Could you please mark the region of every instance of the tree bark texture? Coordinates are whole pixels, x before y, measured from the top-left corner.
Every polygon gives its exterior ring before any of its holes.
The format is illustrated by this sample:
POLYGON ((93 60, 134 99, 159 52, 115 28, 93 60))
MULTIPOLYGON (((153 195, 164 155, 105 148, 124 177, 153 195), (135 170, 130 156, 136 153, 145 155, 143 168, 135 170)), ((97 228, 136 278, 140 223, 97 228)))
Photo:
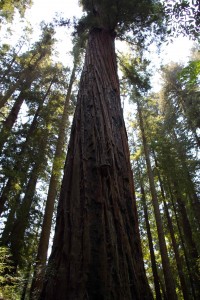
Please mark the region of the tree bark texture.
POLYGON ((137 217, 132 174, 130 165, 127 138, 120 101, 119 84, 117 73, 116 56, 114 48, 114 35, 108 31, 98 29, 94 29, 90 32, 84 67, 81 78, 77 105, 73 123, 58 208, 55 234, 52 252, 49 262, 44 287, 39 299, 58 300, 76 300, 87 299, 104 300, 117 299, 122 300, 127 299, 152 299, 151 293, 148 286, 143 264, 137 217))

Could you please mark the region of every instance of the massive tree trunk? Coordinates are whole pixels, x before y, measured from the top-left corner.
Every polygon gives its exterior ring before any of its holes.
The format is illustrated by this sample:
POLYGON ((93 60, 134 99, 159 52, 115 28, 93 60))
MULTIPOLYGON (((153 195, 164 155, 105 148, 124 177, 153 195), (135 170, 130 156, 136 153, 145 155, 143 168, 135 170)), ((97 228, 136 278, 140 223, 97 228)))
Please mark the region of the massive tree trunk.
POLYGON ((114 46, 114 37, 112 33, 106 30, 94 29, 90 32, 83 73, 81 78, 77 106, 74 118, 66 163, 58 208, 55 234, 52 252, 49 262, 46 279, 40 299, 57 300, 108 299, 152 299, 151 293, 148 286, 143 264, 137 217, 132 175, 130 166, 128 146, 120 100, 119 84, 114 46))

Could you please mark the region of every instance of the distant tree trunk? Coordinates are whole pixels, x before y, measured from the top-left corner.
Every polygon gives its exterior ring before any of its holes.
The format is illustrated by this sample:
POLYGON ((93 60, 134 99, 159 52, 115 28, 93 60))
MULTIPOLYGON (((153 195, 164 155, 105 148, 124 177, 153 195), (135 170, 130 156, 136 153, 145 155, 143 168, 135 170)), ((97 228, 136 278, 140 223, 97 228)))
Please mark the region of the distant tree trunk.
MULTIPOLYGON (((4 108, 4 106, 15 91, 16 90, 17 90, 22 82, 22 80, 25 78, 20 78, 18 81, 11 86, 4 96, 0 96, 0 110, 3 106, 4 108)), ((22 75, 21 77, 23 77, 22 75)))
POLYGON ((178 206, 179 213, 181 216, 181 220, 182 228, 184 236, 184 239, 186 243, 186 249, 188 253, 189 261, 190 266, 192 271, 192 275, 193 285, 195 289, 195 294, 197 298, 197 300, 200 296, 200 274, 198 266, 198 261, 199 257, 196 245, 193 238, 193 234, 192 231, 188 217, 185 205, 178 190, 178 184, 179 183, 175 182, 174 189, 178 206))
POLYGON ((198 258, 198 254, 196 245, 193 239, 192 229, 189 221, 185 205, 179 192, 177 188, 177 183, 175 183, 175 193, 178 206, 179 212, 181 216, 182 226, 184 235, 187 245, 187 247, 191 253, 191 257, 196 258, 194 257, 198 258))
MULTIPOLYGON (((10 134, 12 128, 17 119, 19 112, 23 103, 25 99, 27 90, 29 89, 34 78, 34 76, 32 73, 32 77, 30 74, 29 76, 26 82, 26 83, 23 84, 22 90, 16 100, 9 114, 6 119, 3 123, 3 126, 1 134, 0 145, 0 154, 2 150, 2 149, 10 134)), ((45 94, 45 99, 46 97, 50 91, 52 85, 56 77, 56 75, 55 74, 51 81, 46 96, 45 94)))
POLYGON ((167 296, 164 282, 161 280, 160 275, 159 277, 159 281, 162 292, 163 298, 165 300, 169 300, 167 296))
POLYGON ((36 162, 35 162, 28 181, 26 188, 24 197, 21 204, 18 207, 18 209, 16 213, 16 218, 13 224, 12 225, 12 230, 9 239, 10 246, 12 257, 12 259, 16 268, 17 268, 21 261, 22 250, 24 246, 24 240, 26 228, 28 227, 31 207, 33 200, 34 195, 39 174, 41 170, 44 165, 44 161, 45 151, 47 140, 47 135, 41 142, 40 156, 36 162))
POLYGON ((181 258, 179 254, 178 245, 175 236, 174 227, 169 213, 168 206, 166 200, 164 188, 163 184, 159 170, 158 163, 155 153, 153 153, 155 162, 155 165, 157 169, 157 173, 160 185, 161 192, 162 198, 164 205, 165 212, 167 220, 169 230, 171 238, 176 261, 178 273, 181 285, 182 292, 183 294, 184 300, 189 300, 189 295, 186 283, 182 266, 181 258))
MULTIPOLYGON (((148 241, 150 253, 152 269, 153 274, 154 284, 156 296, 156 300, 161 300, 162 298, 160 290, 159 278, 157 270, 156 261, 153 244, 153 241, 150 228, 148 211, 145 192, 142 180, 140 175, 140 186, 142 198, 142 202, 144 211, 144 215, 147 232, 148 241)), ((138 167, 139 169, 139 166, 138 167)))
MULTIPOLYGON (((2 214, 5 209, 5 205, 9 198, 9 195, 13 188, 13 187, 18 179, 16 175, 19 170, 22 175, 21 174, 22 177, 21 186, 23 186, 22 181, 26 180, 26 176, 29 165, 29 162, 23 166, 23 170, 22 171, 22 166, 23 158, 27 152, 29 142, 32 137, 32 136, 38 125, 38 118, 42 109, 43 105, 44 102, 50 92, 55 76, 56 75, 54 75, 44 96, 41 100, 33 119, 25 141, 23 144, 16 163, 14 167, 13 168, 13 172, 14 176, 10 177, 7 182, 3 189, 0 199, 0 215, 2 214)), ((21 191, 17 191, 18 194, 21 191)))
MULTIPOLYGON (((28 263, 24 276, 24 284, 21 295, 21 300, 29 299, 28 295, 30 294, 30 289, 29 284, 31 284, 33 272, 33 268, 36 260, 36 250, 38 246, 38 238, 40 233, 42 218, 43 218, 42 214, 39 214, 39 217, 37 221, 37 224, 33 224, 35 225, 34 230, 34 239, 33 237, 30 241, 29 239, 28 247, 30 251, 29 253, 30 255, 28 262, 28 263)), ((43 202, 43 206, 41 210, 42 212, 44 209, 45 204, 43 202)))
POLYGON ((14 92, 24 83, 28 80, 29 81, 31 77, 33 81, 33 79, 36 73, 35 72, 38 66, 38 65, 46 55, 45 51, 43 52, 41 52, 37 59, 33 63, 33 65, 31 61, 38 53, 37 52, 34 54, 33 55, 29 62, 28 66, 23 70, 22 70, 17 79, 15 83, 12 84, 6 92, 4 96, 0 96, 0 109, 5 106, 5 105, 14 92))
MULTIPOLYGON (((0 78, 1 82, 3 82, 7 75, 9 76, 9 74, 13 68, 13 64, 15 63, 19 53, 20 53, 21 50, 24 44, 24 42, 20 45, 17 46, 19 47, 16 52, 14 52, 13 56, 10 62, 8 63, 7 68, 3 73, 2 77, 1 75, 0 78)), ((15 49, 16 51, 16 46, 15 49)))
POLYGON ((40 293, 42 288, 44 278, 47 255, 51 230, 52 221, 57 191, 60 174, 60 168, 59 161, 61 160, 63 153, 63 149, 65 138, 68 116, 69 102, 71 95, 72 88, 75 78, 76 64, 72 71, 65 101, 63 113, 59 129, 58 139, 57 141, 56 148, 49 186, 46 204, 41 234, 39 242, 38 250, 34 275, 32 284, 31 289, 30 299, 36 299, 40 293))
POLYGON ((167 204, 165 198, 163 198, 165 212, 166 214, 168 226, 172 242, 172 244, 175 256, 178 273, 181 285, 181 289, 183 294, 184 300, 188 300, 189 298, 187 287, 184 276, 184 272, 183 272, 181 259, 179 254, 178 247, 176 240, 175 235, 171 218, 169 213, 167 204))
POLYGON ((155 290, 156 296, 156 300, 158 300, 162 299, 161 293, 160 290, 159 278, 157 270, 155 255, 153 245, 152 235, 151 234, 149 221, 147 205, 146 204, 146 200, 144 188, 145 187, 141 186, 142 202, 143 202, 144 214, 147 231, 147 235, 148 239, 150 253, 151 259, 152 269, 154 281, 155 290))
MULTIPOLYGON (((35 130, 37 126, 38 118, 39 113, 41 109, 41 105, 40 105, 37 110, 28 132, 27 138, 23 144, 17 160, 13 168, 13 176, 9 178, 2 192, 0 199, 0 215, 4 212, 5 208, 5 204, 8 202, 9 198, 10 195, 13 190, 13 188, 18 181, 19 179, 20 181, 21 188, 27 179, 26 175, 30 164, 29 162, 22 164, 23 160, 28 148, 28 144, 32 135, 35 130), (17 177, 19 170, 21 175, 17 177)), ((17 191, 13 193, 12 197, 13 199, 17 199, 21 192, 21 190, 17 190, 17 191)), ((12 206, 14 207, 18 207, 15 205, 16 201, 12 201, 12 206)))
POLYGON ((26 273, 26 277, 24 283, 24 285, 22 290, 21 299, 19 300, 25 300, 26 298, 27 291, 30 278, 31 274, 31 270, 32 262, 29 262, 27 269, 25 272, 26 273))
MULTIPOLYGON (((175 256, 178 273, 181 285, 182 292, 183 294, 184 300, 189 300, 189 296, 187 287, 185 279, 183 270, 182 265, 181 259, 179 254, 178 245, 176 240, 175 235, 173 224, 169 213, 168 206, 166 201, 164 189, 161 177, 159 173, 158 169, 157 170, 158 178, 159 180, 162 197, 163 202, 168 226, 172 242, 172 244, 175 256)), ((157 168, 158 168, 157 160, 155 158, 155 164, 157 168)))
POLYGON ((153 173, 150 160, 149 153, 144 127, 142 112, 140 103, 137 101, 138 114, 139 118, 140 129, 141 131, 144 151, 147 169, 148 178, 149 178, 150 189, 152 197, 152 202, 153 204, 156 223, 159 243, 162 262, 164 278, 165 279, 166 291, 167 296, 170 300, 174 300, 177 299, 173 277, 170 266, 166 244, 165 239, 160 211, 159 206, 156 189, 155 186, 153 173))
MULTIPOLYGON (((179 103, 179 107, 180 105, 182 109, 188 124, 190 129, 192 132, 196 141, 196 146, 200 148, 200 139, 198 133, 198 131, 200 127, 200 121, 196 122, 196 117, 199 121, 198 114, 198 107, 196 112, 197 116, 193 116, 195 115, 194 114, 188 113, 190 111, 191 103, 189 105, 189 102, 185 101, 187 99, 187 94, 182 94, 181 96, 180 94, 181 106, 179 103), (186 99, 185 98, 186 96, 186 99)), ((194 100, 196 93, 197 92, 192 92, 190 91, 191 96, 194 100)))
POLYGON ((197 299, 196 296, 194 283, 193 274, 189 259, 188 254, 186 248, 185 242, 181 228, 182 226, 181 222, 180 222, 175 203, 174 204, 173 194, 171 190, 170 186, 168 183, 169 192, 175 215, 177 225, 180 239, 181 241, 181 245, 183 249, 186 265, 189 279, 191 288, 191 292, 192 296, 194 299, 195 300, 197 299))
POLYGON ((25 98, 24 97, 24 93, 22 92, 21 91, 15 102, 8 116, 4 122, 3 121, 3 126, 1 134, 0 147, 0 152, 1 154, 4 145, 8 138, 10 134, 10 132, 16 120, 21 107, 23 103, 25 98))
POLYGON ((45 300, 106 299, 132 300, 137 299, 153 299, 145 275, 140 241, 132 174, 130 165, 128 145, 120 101, 119 84, 117 73, 116 55, 114 49, 114 36, 112 32, 99 29, 94 29, 90 32, 84 67, 81 78, 77 105, 73 123, 58 208, 55 234, 52 252, 49 261, 46 278, 40 299, 45 300))
POLYGON ((176 143, 176 149, 178 153, 179 157, 180 160, 182 165, 183 173, 185 179, 186 185, 186 192, 188 195, 190 202, 190 207, 193 213, 193 215, 195 218, 196 224, 198 228, 197 231, 199 234, 200 226, 200 202, 199 198, 195 189, 195 185, 192 179, 191 175, 189 171, 187 160, 188 159, 186 154, 185 150, 179 141, 176 133, 174 129, 172 133, 173 139, 176 143))

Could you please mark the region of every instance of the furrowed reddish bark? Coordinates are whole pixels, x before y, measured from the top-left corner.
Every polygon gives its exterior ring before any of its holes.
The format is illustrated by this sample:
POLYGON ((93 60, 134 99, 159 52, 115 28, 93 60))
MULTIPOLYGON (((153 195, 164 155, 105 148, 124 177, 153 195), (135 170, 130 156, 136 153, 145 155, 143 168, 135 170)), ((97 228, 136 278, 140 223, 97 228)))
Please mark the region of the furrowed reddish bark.
POLYGON ((121 300, 130 299, 153 299, 145 275, 140 242, 132 174, 130 165, 127 138, 120 101, 119 83, 114 45, 114 34, 106 30, 94 29, 90 32, 84 67, 81 78, 77 105, 73 123, 58 208, 55 234, 52 252, 50 257, 43 289, 40 299, 56 300, 107 299, 117 299, 121 300))

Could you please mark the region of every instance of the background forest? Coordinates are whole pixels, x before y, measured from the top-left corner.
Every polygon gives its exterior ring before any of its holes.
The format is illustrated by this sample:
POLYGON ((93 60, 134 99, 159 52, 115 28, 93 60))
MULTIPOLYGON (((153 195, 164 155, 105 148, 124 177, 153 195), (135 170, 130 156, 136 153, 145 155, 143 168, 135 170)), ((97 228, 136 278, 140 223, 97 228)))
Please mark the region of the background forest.
MULTIPOLYGON (((155 299, 169 299, 166 288, 165 275, 168 267, 171 269, 178 299, 200 299, 200 190, 199 167, 200 131, 200 81, 199 10, 198 1, 183 1, 167 1, 166 6, 167 23, 163 25, 163 33, 159 33, 161 37, 144 35, 135 40, 130 31, 125 37, 119 32, 118 37, 125 44, 117 50, 117 57, 120 81, 120 86, 130 150, 130 157, 134 180, 141 241, 145 268, 149 284, 155 299), (152 42, 163 45, 179 35, 183 35, 194 41, 190 56, 182 62, 172 62, 166 65, 160 65, 158 80, 160 85, 159 91, 152 86, 152 77, 154 73, 152 57, 148 50, 152 42)), ((11 1, 7 0, 0 3, 0 29, 2 33, 0 45, 0 222, 0 299, 35 299, 35 290, 40 289, 37 278, 44 277, 46 263, 53 238, 57 205, 67 151, 72 119, 75 108, 80 76, 85 52, 85 33, 81 27, 82 23, 75 19, 67 20, 57 16, 51 23, 42 22, 39 29, 40 34, 33 38, 34 30, 30 25, 25 26, 23 32, 13 45, 12 39, 16 39, 12 29, 14 19, 17 14, 20 21, 25 22, 24 15, 34 1, 11 1), (57 55, 57 34, 61 27, 71 33, 72 50, 64 62, 57 55), (42 263, 43 267, 39 275, 38 268, 42 263)))

